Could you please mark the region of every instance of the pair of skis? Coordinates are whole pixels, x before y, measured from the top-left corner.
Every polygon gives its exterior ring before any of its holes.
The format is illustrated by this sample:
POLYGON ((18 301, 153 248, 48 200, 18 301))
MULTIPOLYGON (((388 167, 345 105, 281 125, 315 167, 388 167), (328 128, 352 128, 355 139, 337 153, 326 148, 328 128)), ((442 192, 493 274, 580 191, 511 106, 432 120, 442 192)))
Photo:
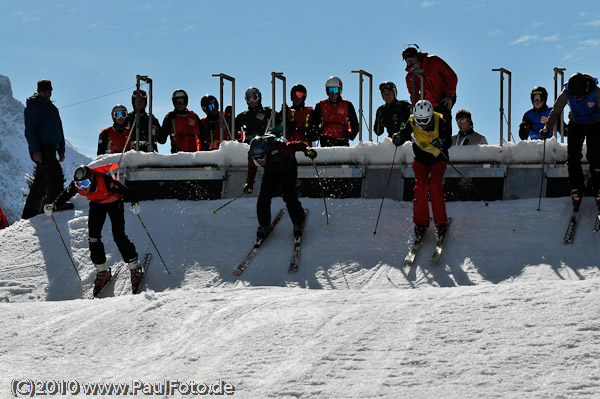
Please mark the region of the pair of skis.
MULTIPOLYGON (((448 228, 442 236, 437 238, 436 245, 433 252, 431 257, 429 259, 430 262, 437 262, 441 257, 443 251, 443 247, 447 237, 452 218, 448 218, 448 228)), ((404 259, 404 264, 409 265, 413 265, 415 259, 419 249, 422 245, 422 243, 424 236, 420 237, 415 237, 409 249, 408 253, 404 259)))
MULTIPOLYGON (((247 255, 233 271, 233 275, 240 276, 248 266, 254 258, 260 247, 282 218, 286 208, 282 208, 276 215, 264 236, 256 241, 254 245, 247 255)), ((294 238, 294 246, 289 267, 288 268, 288 273, 297 273, 301 249, 302 234, 294 238)), ((305 208, 305 217, 302 226, 302 232, 308 215, 308 210, 305 208)))
MULTIPOLYGON (((581 204, 581 202, 573 204, 573 210, 563 239, 563 243, 573 243, 576 229, 578 215, 581 204)), ((593 232, 600 232, 600 206, 598 212, 595 218, 593 232)))
MULTIPOLYGON (((94 287, 93 292, 93 297, 95 298, 99 297, 106 288, 108 286, 115 281, 122 269, 126 269, 126 263, 122 261, 116 266, 114 273, 111 273, 111 276, 101 288, 94 287)), ((151 253, 146 253, 140 262, 140 266, 142 269, 142 279, 138 282, 136 284, 132 284, 132 294, 136 294, 140 292, 140 289, 145 277, 147 269, 150 263, 151 257, 151 253)))

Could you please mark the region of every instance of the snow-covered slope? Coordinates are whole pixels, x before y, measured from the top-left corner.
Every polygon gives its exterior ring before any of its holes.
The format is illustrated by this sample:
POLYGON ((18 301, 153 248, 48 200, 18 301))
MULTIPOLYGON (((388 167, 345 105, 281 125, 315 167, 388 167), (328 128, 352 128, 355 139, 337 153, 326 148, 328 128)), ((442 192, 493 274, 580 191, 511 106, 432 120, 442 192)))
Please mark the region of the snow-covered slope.
MULTIPOLYGON (((154 256, 142 294, 131 296, 127 275, 122 273, 101 300, 88 299, 94 275, 87 248, 87 203, 77 196, 75 210, 58 213, 55 217, 83 282, 79 282, 52 221, 44 215, 16 223, 0 232, 0 313, 3 327, 0 331, 0 380, 6 391, 14 378, 74 380, 80 383, 108 382, 157 384, 166 380, 212 384, 221 379, 235 387, 234 398, 435 398, 567 398, 600 396, 599 275, 599 236, 591 231, 596 209, 590 198, 585 198, 574 244, 560 244, 571 208, 567 198, 545 199, 537 212, 537 199, 495 202, 486 207, 480 202, 449 202, 447 211, 454 220, 442 260, 437 265, 427 261, 433 249, 433 232, 431 228, 413 268, 402 266, 412 228, 410 203, 386 200, 376 235, 372 234, 381 200, 328 200, 331 226, 326 226, 322 199, 301 199, 310 211, 298 274, 286 273, 292 246, 292 225, 286 215, 240 279, 230 273, 251 247, 256 228, 255 199, 241 198, 212 215, 227 200, 188 202, 167 200, 143 202, 141 216, 173 276, 168 276, 139 221, 131 212, 126 214, 127 233, 141 253, 152 252, 154 256)), ((103 233, 110 266, 120 260, 108 223, 103 233)), ((283 205, 281 199, 273 200, 273 212, 283 205)), ((156 397, 181 397, 181 391, 156 397)), ((139 388, 137 397, 151 397, 139 388)))
MULTIPOLYGON (((23 117, 24 107, 23 103, 13 98, 12 88, 8 77, 0 75, 0 203, 10 223, 14 222, 20 218, 29 189, 27 183, 27 176, 33 174, 34 164, 30 158, 24 132, 24 124, 23 117)), ((66 132, 66 158, 62 165, 65 176, 70 177, 77 166, 89 163, 91 159, 73 148, 68 141, 68 132, 66 132)))

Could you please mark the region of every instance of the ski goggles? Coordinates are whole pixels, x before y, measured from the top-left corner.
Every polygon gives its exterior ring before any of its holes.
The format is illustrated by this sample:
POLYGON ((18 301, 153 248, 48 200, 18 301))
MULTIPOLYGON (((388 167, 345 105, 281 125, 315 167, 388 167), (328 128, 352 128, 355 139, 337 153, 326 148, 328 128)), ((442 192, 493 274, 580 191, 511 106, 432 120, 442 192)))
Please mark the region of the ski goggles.
POLYGON ((305 94, 304 92, 300 91, 296 91, 295 94, 296 98, 301 99, 303 99, 305 94))
POLYGON ((387 91, 393 91, 394 89, 393 85, 391 84, 381 84, 379 87, 380 91, 384 92, 387 91))
POLYGON ((213 111, 217 109, 217 104, 214 102, 210 103, 207 107, 207 108, 209 111, 213 111))
POLYGON ((113 113, 113 118, 115 119, 126 118, 128 114, 127 111, 117 111, 113 113))
POLYGON ((429 123, 431 119, 429 118, 415 118, 416 123, 421 126, 425 126, 425 125, 429 124, 429 123))
POLYGON ((327 94, 339 94, 340 90, 340 88, 338 87, 327 87, 327 94))
POLYGON ((542 96, 539 94, 535 94, 532 99, 533 102, 542 102, 543 100, 542 101, 542 96))
POLYGON ((257 155, 253 155, 252 157, 254 160, 261 161, 265 159, 266 159, 266 153, 262 153, 264 154, 257 155))
POLYGON ((76 187, 80 189, 87 188, 91 185, 91 183, 90 179, 86 179, 81 181, 76 181, 75 183, 76 187))

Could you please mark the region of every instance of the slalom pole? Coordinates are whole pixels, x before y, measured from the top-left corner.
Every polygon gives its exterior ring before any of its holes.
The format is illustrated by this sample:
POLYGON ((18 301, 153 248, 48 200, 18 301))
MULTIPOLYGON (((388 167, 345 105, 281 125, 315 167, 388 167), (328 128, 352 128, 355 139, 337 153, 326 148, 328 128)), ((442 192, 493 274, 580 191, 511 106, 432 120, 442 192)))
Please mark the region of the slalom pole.
POLYGON ((383 205, 384 200, 389 186, 392 174, 395 161, 395 157, 397 152, 398 146, 395 147, 395 148, 393 160, 391 165, 390 172, 388 178, 387 183, 384 190, 383 196, 380 207, 376 223, 375 229, 373 233, 375 235, 377 234, 376 233, 383 205))
POLYGON ((63 244, 64 247, 70 260, 77 275, 80 281, 81 281, 81 277, 80 277, 74 262, 70 253, 68 250, 62 235, 60 232, 60 231, 53 215, 50 215, 63 244))
MULTIPOLYGON (((466 178, 453 164, 449 159, 444 153, 445 152, 441 152, 441 153, 444 157, 448 163, 461 177, 466 178)), ((480 198, 480 200, 484 202, 485 206, 486 206, 490 205, 488 203, 483 197, 479 191, 475 186, 471 180, 471 186, 472 188, 480 198)))
POLYGON ((322 193, 323 200, 324 202, 324 206, 326 217, 326 223, 328 226, 330 225, 328 219, 328 212, 327 207, 325 194, 324 187, 321 180, 318 170, 318 169, 314 160, 311 160, 312 163, 315 169, 316 173, 322 193))
POLYGON ((544 176, 545 164, 545 160, 546 140, 548 139, 544 139, 543 149, 542 168, 540 191, 538 205, 537 211, 541 211, 541 202, 543 187, 544 176))
POLYGON ((137 216, 146 232, 150 240, 153 245, 163 264, 163 265, 169 276, 171 276, 171 273, 167 267, 165 262, 153 240, 150 234, 142 220, 139 214, 137 214, 137 216))
POLYGON ((226 203, 218 208, 212 211, 211 213, 214 214, 223 208, 230 204, 237 199, 244 195, 243 191, 242 193, 237 196, 226 203))

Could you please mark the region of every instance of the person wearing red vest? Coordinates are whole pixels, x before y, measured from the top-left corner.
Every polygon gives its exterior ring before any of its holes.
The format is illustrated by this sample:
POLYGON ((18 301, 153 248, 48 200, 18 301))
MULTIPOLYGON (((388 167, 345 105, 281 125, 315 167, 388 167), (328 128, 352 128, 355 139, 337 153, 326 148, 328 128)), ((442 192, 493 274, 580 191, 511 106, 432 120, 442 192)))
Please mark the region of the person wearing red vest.
POLYGON ((160 144, 166 143, 167 135, 171 139, 171 153, 184 152, 193 152, 201 150, 201 145, 200 138, 201 134, 200 127, 201 123, 199 117, 192 111, 187 109, 188 101, 188 95, 184 90, 178 89, 173 92, 172 99, 174 110, 168 113, 164 118, 159 139, 160 144))
POLYGON ((416 44, 411 44, 402 53, 403 60, 406 62, 406 82, 408 91, 413 105, 422 98, 428 101, 434 106, 434 112, 441 113, 448 126, 449 132, 452 133, 452 119, 451 110, 456 101, 456 91, 458 80, 457 75, 447 63, 441 58, 437 56, 422 52, 416 44), (422 68, 424 77, 416 76, 414 82, 414 93, 413 90, 413 70, 422 68), (422 78, 423 82, 424 93, 420 92, 422 78))
POLYGON ((125 228, 123 194, 132 199, 130 210, 136 214, 140 211, 139 205, 133 198, 133 192, 117 180, 112 173, 119 166, 115 164, 109 164, 93 168, 83 165, 75 170, 73 180, 69 185, 56 199, 53 203, 44 206, 44 212, 49 216, 77 193, 89 199, 88 238, 91 259, 97 270, 97 275, 94 284, 94 296, 111 280, 111 273, 106 264, 106 254, 101 238, 102 229, 107 215, 111 219, 113 238, 124 261, 128 264, 131 274, 131 285, 138 284, 144 276, 138 260, 138 254, 134 245, 125 234, 125 228))
POLYGON ((113 121, 113 125, 101 131, 98 142, 97 155, 99 155, 125 152, 131 150, 131 143, 130 130, 127 124, 127 119, 128 113, 125 106, 118 104, 111 110, 111 116, 113 121))
POLYGON ((296 84, 291 89, 290 94, 292 106, 287 108, 287 134, 286 138, 291 141, 303 141, 308 143, 311 141, 308 133, 310 125, 313 108, 305 106, 305 102, 307 95, 307 90, 305 86, 301 84, 296 84))
POLYGON ((355 138, 358 133, 359 128, 359 124, 354 106, 351 102, 342 98, 342 82, 338 77, 332 76, 326 81, 326 91, 328 98, 317 103, 311 116, 310 135, 310 139, 319 139, 321 147, 342 146, 349 146, 349 142, 355 138))
MULTIPOLYGON (((201 145, 202 150, 214 150, 219 149, 221 138, 221 123, 219 115, 219 105, 218 101, 214 96, 207 94, 201 100, 201 107, 207 116, 200 119, 201 125, 201 145)), ((229 118, 226 111, 223 115, 223 122, 226 124, 230 124, 231 118, 231 114, 229 110, 229 118)), ((229 140, 229 131, 232 129, 225 127, 223 133, 223 140, 229 140)), ((242 141, 242 137, 240 133, 237 138, 238 141, 242 141)), ((227 107, 226 110, 231 108, 227 107)))

